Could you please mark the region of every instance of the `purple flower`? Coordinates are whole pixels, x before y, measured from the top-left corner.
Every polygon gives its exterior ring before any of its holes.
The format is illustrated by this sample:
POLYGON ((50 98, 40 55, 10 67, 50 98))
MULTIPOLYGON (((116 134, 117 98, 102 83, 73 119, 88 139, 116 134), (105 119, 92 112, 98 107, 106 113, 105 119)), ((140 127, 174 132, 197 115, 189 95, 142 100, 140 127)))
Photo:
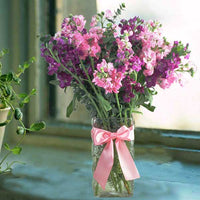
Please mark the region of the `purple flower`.
POLYGON ((123 81, 123 85, 124 89, 123 94, 123 98, 124 102, 128 103, 132 100, 131 99, 135 97, 135 95, 133 93, 133 84, 135 84, 135 81, 131 78, 129 77, 131 76, 127 76, 123 81))
POLYGON ((72 79, 71 75, 68 74, 62 71, 63 72, 58 72, 57 77, 60 83, 59 86, 62 88, 64 88, 71 85, 71 82, 73 78, 72 79))

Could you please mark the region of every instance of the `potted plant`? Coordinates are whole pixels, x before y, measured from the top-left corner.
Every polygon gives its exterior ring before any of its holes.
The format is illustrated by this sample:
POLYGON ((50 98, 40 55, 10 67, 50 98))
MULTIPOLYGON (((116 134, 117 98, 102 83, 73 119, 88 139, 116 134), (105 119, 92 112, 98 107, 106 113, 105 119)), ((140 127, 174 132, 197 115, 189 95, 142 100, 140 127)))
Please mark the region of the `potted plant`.
POLYGON ((95 196, 104 197, 123 197, 133 195, 133 180, 140 177, 133 160, 134 140, 134 122, 132 118, 133 113, 139 113, 138 108, 142 106, 153 112, 155 108, 152 104, 152 97, 157 94, 156 86, 166 89, 176 82, 181 83, 182 78, 182 74, 187 73, 193 74, 194 70, 188 61, 190 53, 188 45, 184 45, 179 41, 170 42, 162 35, 160 22, 154 21, 145 21, 139 17, 135 17, 128 19, 122 19, 118 24, 116 20, 124 9, 125 5, 121 4, 119 8, 114 12, 108 10, 93 16, 88 31, 85 27, 86 21, 82 15, 71 15, 64 19, 60 32, 56 33, 55 36, 48 36, 42 37, 41 55, 49 65, 48 70, 49 75, 56 75, 58 85, 64 89, 69 86, 73 88, 73 98, 67 109, 67 118, 76 108, 76 102, 78 101, 85 104, 92 117, 92 129, 91 133, 93 142, 92 154, 93 158, 93 188, 95 196))
MULTIPOLYGON (((28 129, 23 122, 23 116, 22 109, 24 105, 28 103, 31 97, 36 94, 36 89, 32 89, 29 94, 23 93, 18 93, 17 87, 20 87, 21 81, 21 75, 24 74, 25 70, 29 68, 30 64, 34 62, 35 58, 31 58, 30 60, 26 62, 22 65, 19 65, 16 73, 14 72, 2 73, 2 69, 3 67, 0 61, 0 152, 2 146, 4 135, 5 128, 14 118, 18 122, 18 126, 16 132, 17 134, 21 135, 21 136, 17 144, 12 148, 6 143, 4 146, 7 151, 5 155, 0 161, 0 174, 10 171, 12 165, 17 161, 14 161, 3 168, 3 164, 8 156, 12 153, 15 154, 20 154, 22 150, 21 144, 25 136, 27 131, 35 132, 45 128, 45 124, 44 121, 33 123, 28 129)), ((4 49, 0 51, 0 60, 6 54, 8 53, 8 50, 4 49)))

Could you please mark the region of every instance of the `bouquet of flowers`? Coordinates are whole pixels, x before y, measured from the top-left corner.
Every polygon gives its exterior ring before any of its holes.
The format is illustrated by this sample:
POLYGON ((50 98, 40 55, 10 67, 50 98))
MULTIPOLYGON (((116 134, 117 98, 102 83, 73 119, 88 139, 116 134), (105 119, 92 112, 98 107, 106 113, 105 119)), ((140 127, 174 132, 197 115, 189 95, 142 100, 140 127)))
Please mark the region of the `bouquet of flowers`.
MULTIPOLYGON (((161 24, 156 21, 145 21, 139 17, 130 18, 129 20, 122 19, 118 25, 116 21, 126 6, 122 3, 119 8, 113 13, 109 10, 99 13, 92 17, 89 30, 85 28, 86 21, 82 15, 71 15, 63 20, 61 31, 56 33, 55 36, 48 36, 42 37, 41 55, 49 65, 48 70, 49 75, 56 75, 59 86, 64 89, 69 86, 73 88, 73 99, 67 109, 67 116, 68 118, 76 107, 76 101, 84 103, 93 120, 92 136, 95 148, 97 148, 100 152, 94 165, 94 177, 98 182, 95 189, 98 196, 98 183, 104 189, 108 180, 111 180, 115 191, 124 192, 120 179, 121 178, 126 192, 130 193, 131 189, 130 180, 140 177, 136 169, 131 169, 135 174, 130 177, 124 173, 128 168, 120 158, 120 153, 116 146, 114 150, 114 160, 111 167, 118 169, 119 173, 112 173, 110 167, 104 175, 101 164, 105 170, 106 168, 105 156, 103 161, 103 149, 111 139, 99 139, 100 135, 105 133, 117 141, 123 141, 116 135, 132 132, 132 126, 131 118, 133 113, 139 113, 138 108, 142 106, 153 112, 155 108, 152 104, 152 97, 157 94, 155 86, 158 85, 164 89, 169 88, 172 84, 177 82, 182 85, 182 76, 185 72, 193 75, 194 71, 189 62, 190 52, 188 48, 188 44, 184 45, 179 41, 170 42, 162 34, 161 24), (116 148, 118 155, 116 154, 116 148)), ((134 139, 130 134, 125 143, 130 151, 130 145, 127 143, 134 139)), ((134 165, 131 161, 127 166, 134 165)))

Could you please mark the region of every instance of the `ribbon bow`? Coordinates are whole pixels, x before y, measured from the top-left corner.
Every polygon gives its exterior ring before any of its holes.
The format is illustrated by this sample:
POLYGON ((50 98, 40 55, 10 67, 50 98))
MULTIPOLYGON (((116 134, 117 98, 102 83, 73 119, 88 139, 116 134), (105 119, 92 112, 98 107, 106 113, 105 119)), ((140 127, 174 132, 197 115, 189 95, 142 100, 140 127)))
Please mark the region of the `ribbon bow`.
POLYGON ((124 141, 125 140, 129 141, 134 140, 134 134, 133 127, 127 128, 126 126, 122 126, 122 127, 118 129, 116 133, 93 127, 91 133, 94 144, 95 145, 101 145, 107 143, 100 157, 93 175, 94 179, 98 182, 103 189, 105 189, 106 184, 111 170, 114 162, 114 157, 113 140, 116 139, 115 142, 116 148, 118 155, 119 160, 122 171, 126 180, 131 180, 135 179, 140 178, 140 176, 135 164, 129 151, 124 141))

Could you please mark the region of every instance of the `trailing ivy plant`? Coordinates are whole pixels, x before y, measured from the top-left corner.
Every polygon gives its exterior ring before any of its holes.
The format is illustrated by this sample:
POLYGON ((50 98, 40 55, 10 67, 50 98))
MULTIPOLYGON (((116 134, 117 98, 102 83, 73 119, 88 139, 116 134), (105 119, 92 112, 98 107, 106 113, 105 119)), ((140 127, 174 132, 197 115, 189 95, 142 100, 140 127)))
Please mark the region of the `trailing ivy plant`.
MULTIPOLYGON (((16 145, 13 147, 6 143, 4 144, 4 148, 5 148, 7 152, 1 160, 0 158, 0 174, 5 173, 11 171, 11 166, 15 163, 19 161, 14 161, 10 163, 6 163, 6 165, 3 169, 3 165, 6 160, 10 154, 18 155, 21 153, 22 149, 21 144, 27 132, 32 132, 39 131, 45 128, 45 123, 44 121, 32 123, 30 127, 26 127, 23 121, 23 113, 21 109, 23 108, 25 104, 29 103, 31 97, 36 94, 36 89, 32 89, 28 94, 24 93, 20 93, 16 92, 19 90, 16 90, 17 86, 20 87, 21 81, 22 81, 21 76, 29 67, 35 60, 34 56, 22 65, 19 65, 16 73, 14 72, 10 72, 3 74, 2 73, 2 64, 0 61, 0 109, 9 108, 11 108, 10 109, 7 120, 3 122, 0 123, 0 126, 4 126, 8 125, 11 121, 15 120, 19 123, 16 129, 16 133, 21 136, 20 137, 20 138, 16 145)), ((8 50, 4 49, 0 51, 0 58, 1 60, 3 56, 8 53, 8 50)))

